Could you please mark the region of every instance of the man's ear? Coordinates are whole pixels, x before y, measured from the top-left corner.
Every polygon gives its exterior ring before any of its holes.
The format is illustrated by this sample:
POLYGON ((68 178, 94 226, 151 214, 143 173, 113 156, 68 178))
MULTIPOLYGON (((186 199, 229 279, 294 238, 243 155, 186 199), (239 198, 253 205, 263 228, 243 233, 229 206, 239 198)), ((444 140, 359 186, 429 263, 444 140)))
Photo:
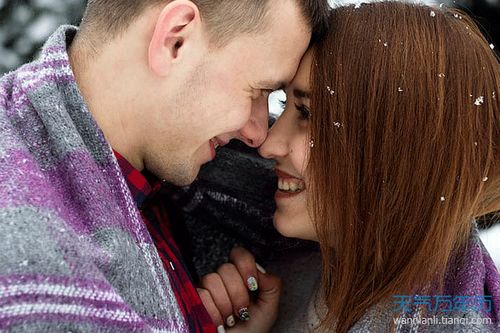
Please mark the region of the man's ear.
POLYGON ((174 0, 167 4, 161 12, 156 23, 149 47, 148 54, 149 68, 156 74, 160 76, 164 76, 168 74, 172 64, 179 56, 183 49, 186 40, 194 37, 197 28, 199 28, 201 22, 198 8, 193 2, 186 0, 174 0))

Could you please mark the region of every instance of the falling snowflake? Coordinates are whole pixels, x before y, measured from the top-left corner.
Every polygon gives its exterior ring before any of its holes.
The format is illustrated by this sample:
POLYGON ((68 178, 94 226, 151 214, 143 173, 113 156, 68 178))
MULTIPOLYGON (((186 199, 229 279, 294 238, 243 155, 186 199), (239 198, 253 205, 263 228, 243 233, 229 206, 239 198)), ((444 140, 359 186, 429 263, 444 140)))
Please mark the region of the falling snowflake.
POLYGON ((488 177, 485 177, 481 180, 484 182, 488 181, 488 177))
POLYGON ((310 148, 313 148, 315 144, 314 140, 310 140, 309 145, 310 148))
POLYGON ((443 202, 445 201, 445 197, 443 196, 439 199, 443 202))
POLYGON ((489 47, 493 50, 495 48, 494 44, 489 44, 489 47))
POLYGON ((475 100, 474 105, 479 106, 483 104, 484 102, 484 96, 481 96, 479 97, 475 100))
POLYGON ((327 90, 330 94, 331 95, 332 95, 336 92, 329 86, 326 86, 327 90))
POLYGON ((400 87, 398 87, 398 92, 403 92, 403 89, 400 87))
POLYGON ((446 75, 443 73, 439 73, 438 76, 440 78, 444 78, 446 75))
POLYGON ((431 11, 430 14, 431 17, 435 17, 436 15, 437 14, 433 11, 431 11))
POLYGON ((386 43, 385 41, 383 45, 385 46, 383 47, 385 47, 389 46, 388 45, 387 41, 386 43))
POLYGON ((342 127, 342 124, 339 122, 334 122, 333 125, 338 128, 342 127))

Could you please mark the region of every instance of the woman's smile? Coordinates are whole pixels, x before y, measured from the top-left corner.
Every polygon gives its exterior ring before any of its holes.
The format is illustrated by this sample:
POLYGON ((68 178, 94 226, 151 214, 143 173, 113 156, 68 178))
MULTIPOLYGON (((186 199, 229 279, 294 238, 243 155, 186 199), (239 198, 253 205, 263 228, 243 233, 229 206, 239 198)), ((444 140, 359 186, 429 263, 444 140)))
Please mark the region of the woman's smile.
POLYGON ((291 175, 279 169, 275 169, 276 174, 278 177, 278 189, 276 193, 276 198, 285 198, 294 196, 299 194, 304 191, 306 187, 305 182, 301 179, 291 175))

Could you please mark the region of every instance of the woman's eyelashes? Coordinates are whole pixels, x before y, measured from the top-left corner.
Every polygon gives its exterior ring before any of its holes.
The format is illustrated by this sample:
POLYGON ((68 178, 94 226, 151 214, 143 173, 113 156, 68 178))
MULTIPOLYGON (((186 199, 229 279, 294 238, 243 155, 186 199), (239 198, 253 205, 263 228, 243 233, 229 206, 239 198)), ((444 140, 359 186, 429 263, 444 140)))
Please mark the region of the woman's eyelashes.
MULTIPOLYGON (((311 117, 311 113, 308 107, 302 104, 299 104, 295 103, 295 107, 299 114, 299 118, 302 120, 307 120, 311 117)), ((283 100, 279 100, 282 110, 284 110, 286 107, 287 102, 283 100)))
POLYGON ((304 105, 299 105, 295 104, 295 106, 298 112, 299 112, 299 116, 302 120, 306 120, 310 119, 311 115, 309 108, 304 105))

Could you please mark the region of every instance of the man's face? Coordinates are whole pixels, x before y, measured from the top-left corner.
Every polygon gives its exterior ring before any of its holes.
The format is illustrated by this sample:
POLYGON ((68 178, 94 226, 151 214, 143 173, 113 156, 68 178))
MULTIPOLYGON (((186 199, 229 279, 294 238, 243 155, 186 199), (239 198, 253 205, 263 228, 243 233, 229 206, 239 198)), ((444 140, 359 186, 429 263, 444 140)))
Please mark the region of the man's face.
POLYGON ((240 139, 250 146, 257 147, 261 145, 267 134, 268 112, 267 96, 270 92, 287 84, 293 78, 301 58, 308 46, 310 38, 310 29, 304 21, 300 9, 294 0, 271 0, 268 26, 260 33, 235 36, 227 45, 214 49, 200 47, 200 53, 204 56, 181 78, 174 97, 168 102, 176 108, 170 111, 176 113, 176 126, 170 133, 163 133, 165 141, 151 148, 145 158, 145 166, 155 174, 178 185, 189 184, 195 179, 201 166, 215 157, 215 149, 235 138, 240 139))

